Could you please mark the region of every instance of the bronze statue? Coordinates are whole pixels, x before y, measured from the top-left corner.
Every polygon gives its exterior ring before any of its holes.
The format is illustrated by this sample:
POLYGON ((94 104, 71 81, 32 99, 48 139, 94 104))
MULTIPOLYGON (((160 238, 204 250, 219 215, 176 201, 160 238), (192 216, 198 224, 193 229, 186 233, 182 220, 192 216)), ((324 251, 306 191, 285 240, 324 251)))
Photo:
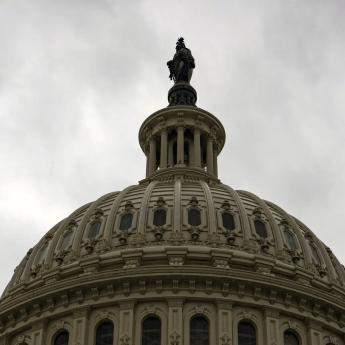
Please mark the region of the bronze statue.
POLYGON ((180 37, 176 44, 176 52, 174 55, 173 60, 168 61, 167 64, 170 71, 169 78, 175 82, 175 84, 179 82, 185 82, 189 83, 190 82, 195 64, 194 59, 191 53, 190 49, 186 48, 184 42, 184 38, 180 37))

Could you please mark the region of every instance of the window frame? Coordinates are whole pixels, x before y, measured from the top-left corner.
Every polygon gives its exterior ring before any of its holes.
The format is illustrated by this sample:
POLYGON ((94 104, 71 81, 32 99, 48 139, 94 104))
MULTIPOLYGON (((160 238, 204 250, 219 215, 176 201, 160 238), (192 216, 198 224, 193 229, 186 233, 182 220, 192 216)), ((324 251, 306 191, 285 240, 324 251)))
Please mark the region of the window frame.
POLYGON ((191 326, 192 320, 198 317, 204 318, 207 322, 208 326, 208 345, 210 345, 211 339, 211 325, 209 317, 208 318, 205 314, 199 313, 197 313, 193 315, 189 318, 189 332, 188 336, 189 340, 189 345, 192 345, 191 338, 192 330, 191 326))
POLYGON ((163 334, 162 330, 163 326, 163 323, 161 318, 158 314, 152 313, 146 315, 142 318, 141 319, 141 330, 140 334, 141 338, 140 345, 143 345, 144 333, 144 323, 147 319, 151 318, 155 318, 159 320, 160 322, 160 345, 162 345, 163 334))
POLYGON ((116 323, 115 321, 109 318, 104 318, 106 319, 102 319, 97 322, 94 328, 94 344, 97 345, 97 332, 99 327, 104 323, 108 322, 112 323, 113 327, 113 335, 112 344, 114 344, 114 342, 116 339, 116 326, 115 328, 116 323))

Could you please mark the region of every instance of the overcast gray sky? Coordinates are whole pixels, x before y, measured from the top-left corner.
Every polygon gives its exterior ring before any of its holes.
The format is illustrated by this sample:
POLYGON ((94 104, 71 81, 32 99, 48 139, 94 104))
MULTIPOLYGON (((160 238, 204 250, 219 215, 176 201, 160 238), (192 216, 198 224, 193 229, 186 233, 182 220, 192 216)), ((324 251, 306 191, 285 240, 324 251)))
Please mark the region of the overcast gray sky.
POLYGON ((227 141, 219 161, 220 179, 236 189, 248 190, 276 203, 308 225, 335 253, 345 263, 344 241, 345 169, 345 78, 344 65, 345 1, 271 0, 203 0, 173 1, 151 0, 140 1, 90 0, 0 0, 0 211, 0 290, 4 289, 15 267, 26 253, 51 227, 78 207, 111 191, 120 190, 144 177, 145 161, 137 140, 138 130, 143 120, 153 112, 167 105, 167 91, 172 86, 165 63, 173 56, 176 39, 182 35, 197 61, 191 84, 198 90, 198 105, 216 115, 222 122, 227 132, 227 141))

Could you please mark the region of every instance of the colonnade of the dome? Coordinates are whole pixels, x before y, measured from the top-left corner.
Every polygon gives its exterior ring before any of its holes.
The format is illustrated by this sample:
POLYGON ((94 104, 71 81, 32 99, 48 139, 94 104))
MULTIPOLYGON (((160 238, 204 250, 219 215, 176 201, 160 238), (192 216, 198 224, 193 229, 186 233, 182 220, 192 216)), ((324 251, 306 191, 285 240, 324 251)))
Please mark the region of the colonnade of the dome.
POLYGON ((176 128, 164 129, 149 139, 149 143, 147 173, 147 177, 154 173, 157 169, 165 169, 169 167, 184 167, 201 168, 206 170, 208 174, 218 177, 217 158, 217 149, 214 143, 214 140, 211 135, 206 134, 202 134, 199 128, 190 129, 180 126, 176 128))
POLYGON ((187 108, 182 108, 177 106, 164 109, 155 113, 145 121, 140 130, 139 137, 142 148, 147 158, 146 178, 158 171, 170 168, 189 168, 203 170, 209 175, 216 178, 218 175, 218 170, 217 157, 221 150, 225 140, 225 133, 223 128, 219 121, 211 114, 201 109, 195 107, 187 108))

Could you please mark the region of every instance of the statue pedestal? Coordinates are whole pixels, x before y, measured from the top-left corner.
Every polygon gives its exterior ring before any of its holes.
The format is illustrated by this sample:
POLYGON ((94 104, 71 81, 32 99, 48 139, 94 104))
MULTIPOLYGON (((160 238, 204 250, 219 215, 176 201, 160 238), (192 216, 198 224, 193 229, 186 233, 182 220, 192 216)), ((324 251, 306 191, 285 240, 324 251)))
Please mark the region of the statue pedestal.
POLYGON ((195 106, 197 99, 197 93, 195 89, 187 82, 178 82, 169 90, 168 95, 169 106, 184 105, 191 106, 195 106))

